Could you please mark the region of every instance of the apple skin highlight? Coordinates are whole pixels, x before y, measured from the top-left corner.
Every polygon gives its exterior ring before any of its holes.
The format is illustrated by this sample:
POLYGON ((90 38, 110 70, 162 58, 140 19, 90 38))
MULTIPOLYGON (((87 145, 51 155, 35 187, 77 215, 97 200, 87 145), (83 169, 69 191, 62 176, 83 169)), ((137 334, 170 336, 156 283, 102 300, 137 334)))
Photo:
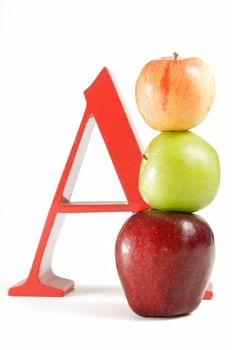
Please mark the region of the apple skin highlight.
POLYGON ((128 302, 132 310, 140 316, 167 317, 189 314, 199 306, 207 286, 214 262, 215 249, 213 232, 207 223, 199 216, 194 214, 163 212, 150 209, 132 215, 124 224, 117 238, 115 249, 116 263, 119 276, 128 302))

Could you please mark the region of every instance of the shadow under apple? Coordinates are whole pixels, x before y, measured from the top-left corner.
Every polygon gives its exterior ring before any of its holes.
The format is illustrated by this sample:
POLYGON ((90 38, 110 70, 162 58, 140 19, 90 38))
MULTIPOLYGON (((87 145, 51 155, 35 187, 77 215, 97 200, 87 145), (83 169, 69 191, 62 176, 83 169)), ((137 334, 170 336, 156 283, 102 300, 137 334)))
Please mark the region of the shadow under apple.
POLYGON ((31 309, 35 309, 39 312, 60 315, 70 315, 88 319, 92 318, 93 319, 118 321, 153 322, 175 319, 176 317, 169 318, 159 317, 155 318, 151 317, 140 317, 132 311, 127 303, 126 298, 121 287, 113 285, 78 285, 75 289, 63 298, 39 297, 32 297, 14 298, 14 301, 22 303, 27 307, 31 309))

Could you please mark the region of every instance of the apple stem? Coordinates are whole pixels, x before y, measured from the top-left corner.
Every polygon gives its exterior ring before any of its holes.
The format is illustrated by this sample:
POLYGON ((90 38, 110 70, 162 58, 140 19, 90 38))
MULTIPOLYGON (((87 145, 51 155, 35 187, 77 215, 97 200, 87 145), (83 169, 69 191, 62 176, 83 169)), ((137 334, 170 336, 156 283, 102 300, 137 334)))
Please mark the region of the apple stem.
POLYGON ((174 60, 177 60, 178 56, 178 53, 174 52, 173 54, 174 58, 174 60))
POLYGON ((144 154, 143 153, 143 158, 146 160, 149 158, 144 154))

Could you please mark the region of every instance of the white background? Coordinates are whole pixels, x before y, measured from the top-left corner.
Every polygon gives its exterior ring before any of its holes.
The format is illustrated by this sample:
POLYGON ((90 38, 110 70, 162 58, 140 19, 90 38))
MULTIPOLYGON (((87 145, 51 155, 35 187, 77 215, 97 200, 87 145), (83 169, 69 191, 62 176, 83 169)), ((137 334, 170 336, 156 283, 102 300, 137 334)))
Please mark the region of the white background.
MULTIPOLYGON (((144 348, 174 349, 219 348, 224 341, 226 350, 232 347, 230 330, 231 298, 231 151, 232 143, 230 127, 232 114, 231 99, 232 56, 231 43, 232 24, 231 20, 230 1, 162 1, 104 1, 0 0, 0 160, 1 164, 0 193, 0 348, 6 350, 18 347, 26 349, 41 349, 69 347, 83 349, 139 349, 144 348), (204 301, 191 316, 166 320, 140 318, 131 312, 122 293, 116 270, 114 258, 114 244, 118 231, 130 213, 68 215, 54 254, 53 266, 57 274, 74 279, 76 283, 76 290, 64 298, 11 298, 7 296, 7 288, 27 276, 48 210, 85 108, 83 92, 91 83, 104 65, 113 72, 136 128, 145 147, 157 133, 148 127, 139 115, 134 96, 135 81, 143 65, 151 59, 171 55, 175 50, 182 56, 198 56, 209 64, 215 76, 217 91, 215 102, 206 120, 194 130, 214 146, 220 155, 222 175, 220 191, 214 202, 199 213, 208 221, 215 233, 217 251, 216 262, 212 278, 215 295, 213 301, 204 301)), ((87 153, 74 196, 78 199, 103 200, 121 200, 123 195, 99 134, 95 131, 87 153)))

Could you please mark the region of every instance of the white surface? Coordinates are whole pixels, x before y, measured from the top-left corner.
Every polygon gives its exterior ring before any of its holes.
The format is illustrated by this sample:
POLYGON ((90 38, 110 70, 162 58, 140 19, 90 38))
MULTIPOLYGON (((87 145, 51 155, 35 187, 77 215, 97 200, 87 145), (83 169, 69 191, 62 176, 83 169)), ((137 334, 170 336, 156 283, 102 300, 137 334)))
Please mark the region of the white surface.
MULTIPOLYGON (((232 31, 230 1, 127 1, 26 1, 0 0, 0 148, 1 170, 0 193, 0 321, 1 325, 0 348, 6 350, 15 348, 34 349, 76 346, 80 349, 159 348, 163 349, 176 348, 180 349, 219 348, 224 340, 227 348, 231 348, 232 342, 230 334, 231 292, 231 166, 231 98, 232 54, 230 46, 232 31), (212 279, 215 286, 215 297, 211 302, 204 301, 194 313, 187 317, 167 320, 139 318, 131 312, 121 291, 114 260, 114 242, 121 225, 130 214, 80 214, 67 216, 55 253, 53 265, 56 274, 76 280, 77 289, 64 299, 12 298, 7 296, 7 288, 27 276, 51 201, 85 108, 85 103, 82 91, 87 88, 104 65, 113 72, 144 146, 157 134, 144 123, 135 105, 134 92, 135 82, 140 70, 148 60, 172 54, 176 50, 182 56, 197 56, 205 60, 214 72, 217 86, 216 100, 208 118, 194 130, 212 144, 217 150, 221 158, 222 178, 219 194, 213 203, 199 213, 209 222, 215 233, 217 249, 216 262, 212 279)), ((88 158, 83 166, 74 196, 81 200, 120 200, 124 198, 100 139, 95 131, 87 152, 88 158)))

